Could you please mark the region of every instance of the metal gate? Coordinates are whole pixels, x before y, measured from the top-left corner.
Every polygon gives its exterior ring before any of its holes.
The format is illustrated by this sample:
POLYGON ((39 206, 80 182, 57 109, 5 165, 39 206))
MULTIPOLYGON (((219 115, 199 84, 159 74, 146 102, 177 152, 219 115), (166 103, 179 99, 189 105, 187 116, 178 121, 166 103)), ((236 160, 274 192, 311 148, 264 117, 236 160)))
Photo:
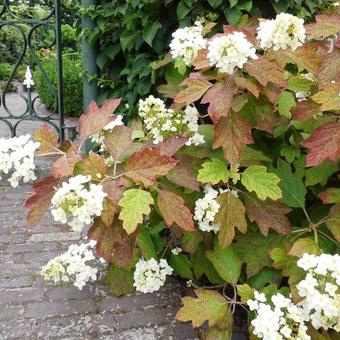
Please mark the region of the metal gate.
MULTIPOLYGON (((1 125, 5 125, 9 130, 11 136, 16 136, 19 124, 29 121, 34 121, 39 123, 46 122, 57 130, 61 142, 64 138, 63 90, 62 50, 61 33, 61 23, 60 0, 0 0, 0 30, 16 30, 21 40, 17 42, 20 46, 20 50, 15 61, 9 77, 3 84, 0 90, 0 138, 1 136, 1 125), (50 109, 42 113, 38 108, 42 106, 38 96, 34 91, 34 80, 36 72, 38 72, 46 85, 46 89, 54 99, 54 103, 50 109), (41 55, 42 51, 52 51, 52 57, 55 61, 55 68, 57 84, 53 83, 49 78, 41 60, 41 55), (22 74, 24 69, 26 69, 25 77, 19 84, 22 90, 15 94, 11 92, 13 84, 16 80, 19 70, 22 74), (39 34, 45 34, 49 31, 51 36, 49 41, 39 40, 39 34), (22 101, 20 113, 16 107, 14 95, 18 96, 18 100, 22 101), (36 13, 37 5, 42 9, 39 13, 38 17, 34 17, 36 13), (24 5, 27 10, 20 12, 20 5, 24 5), (47 46, 41 46, 45 44, 46 42, 47 46)), ((0 48, 6 48, 6 45, 0 40, 0 48)))

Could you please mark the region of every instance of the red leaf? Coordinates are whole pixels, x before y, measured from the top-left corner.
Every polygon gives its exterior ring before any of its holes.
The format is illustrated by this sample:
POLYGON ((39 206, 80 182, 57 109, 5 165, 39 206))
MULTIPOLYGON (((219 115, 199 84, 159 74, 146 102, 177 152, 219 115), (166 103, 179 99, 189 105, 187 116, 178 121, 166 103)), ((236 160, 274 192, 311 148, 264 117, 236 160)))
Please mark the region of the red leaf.
POLYGON ((236 92, 236 87, 234 81, 230 79, 225 82, 217 82, 206 92, 201 101, 202 104, 208 104, 209 102, 208 112, 213 122, 217 123, 221 117, 226 117, 229 113, 231 109, 232 102, 234 95, 236 92))
POLYGON ((279 202, 268 199, 265 201, 259 200, 255 195, 251 195, 245 198, 245 203, 247 211, 248 216, 251 222, 256 222, 260 230, 263 235, 267 236, 270 228, 274 230, 280 234, 288 234, 291 229, 291 225, 289 220, 286 215, 292 210, 285 205, 279 202))
POLYGON ((280 67, 273 63, 266 57, 260 57, 257 59, 249 62, 245 64, 245 68, 249 75, 254 76, 262 85, 266 86, 270 82, 271 82, 283 87, 286 85, 286 79, 283 71, 280 67))
POLYGON ((159 150, 154 148, 146 148, 141 151, 133 155, 127 162, 124 175, 129 178, 136 182, 141 182, 145 187, 153 185, 157 183, 156 176, 159 175, 163 176, 168 174, 171 169, 174 168, 178 161, 168 156, 162 156, 159 150))
POLYGON ((187 231, 194 231, 195 227, 192 214, 189 209, 189 208, 185 206, 183 198, 172 192, 165 190, 160 190, 158 193, 158 206, 163 217, 168 227, 175 223, 183 229, 187 231))
POLYGON ((125 189, 131 186, 128 179, 120 178, 114 180, 107 178, 101 183, 103 186, 103 191, 107 194, 110 199, 117 202, 118 203, 121 198, 123 193, 125 189))
POLYGON ((331 122, 321 126, 314 131, 312 135, 300 144, 305 147, 310 149, 310 150, 307 156, 307 166, 319 166, 324 160, 328 159, 332 161, 337 161, 340 156, 340 122, 331 122))
POLYGON ((34 134, 34 141, 39 142, 40 146, 36 153, 39 156, 44 156, 54 154, 63 154, 63 153, 58 147, 58 137, 57 133, 55 129, 50 127, 47 123, 44 123, 43 127, 40 129, 35 131, 34 134))
POLYGON ((254 142, 251 133, 251 127, 244 118, 240 115, 233 112, 226 117, 221 118, 217 125, 215 127, 215 136, 212 144, 214 149, 221 147, 223 148, 224 156, 230 163, 233 167, 239 160, 243 151, 244 145, 248 144, 252 144, 254 142))
POLYGON ((88 108, 87 113, 82 115, 79 120, 79 127, 80 141, 83 142, 87 138, 104 128, 107 124, 116 119, 116 116, 112 115, 119 105, 122 99, 110 99, 105 101, 99 108, 96 103, 97 102, 92 101, 88 108))
POLYGON ((295 109, 293 113, 293 118, 296 120, 302 121, 307 120, 314 117, 317 113, 321 112, 320 108, 322 107, 321 106, 313 101, 314 100, 307 99, 309 100, 298 102, 297 103, 295 109))
POLYGON ((175 155, 178 150, 186 144, 189 139, 188 137, 178 136, 173 136, 168 138, 164 141, 158 144, 155 149, 159 149, 160 155, 164 156, 168 156, 171 157, 175 155))
POLYGON ((75 164, 81 160, 83 159, 78 155, 77 150, 78 152, 78 145, 73 145, 62 157, 58 159, 52 164, 51 168, 51 172, 53 176, 53 177, 58 178, 72 176, 74 170, 75 164))
POLYGON ((336 49, 331 53, 326 55, 322 62, 322 63, 318 71, 319 83, 319 88, 321 83, 323 87, 324 86, 331 82, 332 80, 339 79, 340 75, 340 50, 336 49))
POLYGON ((55 192, 55 188, 59 183, 59 179, 51 177, 47 177, 37 183, 32 187, 33 193, 25 202, 24 206, 30 210, 27 216, 27 220, 28 228, 31 229, 38 224, 38 223, 49 209, 52 198, 55 192))
POLYGON ((332 35, 336 35, 340 30, 340 15, 338 14, 328 15, 322 14, 320 14, 316 16, 316 23, 314 23, 307 25, 306 26, 307 35, 309 39, 316 39, 322 37, 327 37, 332 35))

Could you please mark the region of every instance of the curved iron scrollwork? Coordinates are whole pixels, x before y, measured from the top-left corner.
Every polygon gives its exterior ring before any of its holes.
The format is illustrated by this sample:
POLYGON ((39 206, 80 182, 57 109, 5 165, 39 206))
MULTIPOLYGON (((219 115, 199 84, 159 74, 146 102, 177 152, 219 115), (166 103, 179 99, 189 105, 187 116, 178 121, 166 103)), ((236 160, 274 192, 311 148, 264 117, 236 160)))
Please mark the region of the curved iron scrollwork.
MULTIPOLYGON (((28 13, 16 13, 11 9, 17 1, 9 0, 0 0, 0 31, 7 27, 17 30, 21 46, 17 53, 18 57, 10 75, 0 90, 0 122, 8 128, 11 136, 15 136, 19 125, 24 122, 31 121, 46 122, 57 130, 61 142, 64 138, 63 89, 62 82, 62 57, 61 34, 60 0, 48 0, 46 4, 47 14, 42 18, 36 18, 25 15, 28 13), (43 46, 37 46, 36 36, 41 32, 45 32, 49 30, 53 32, 53 41, 43 48, 49 48, 56 46, 56 70, 58 77, 58 85, 56 90, 45 71, 37 53, 43 46), (37 108, 39 101, 39 96, 31 91, 34 84, 31 70, 35 71, 39 70, 52 96, 55 100, 55 106, 47 113, 41 113, 37 108), (11 92, 11 85, 14 80, 18 70, 21 65, 27 67, 25 79, 23 83, 25 91, 16 94, 19 100, 23 101, 20 107, 25 107, 19 112, 15 106, 10 108, 7 102, 8 97, 11 92)), ((35 0, 28 0, 28 4, 29 8, 34 8, 35 4, 35 0)), ((23 2, 18 0, 18 4, 23 2)))

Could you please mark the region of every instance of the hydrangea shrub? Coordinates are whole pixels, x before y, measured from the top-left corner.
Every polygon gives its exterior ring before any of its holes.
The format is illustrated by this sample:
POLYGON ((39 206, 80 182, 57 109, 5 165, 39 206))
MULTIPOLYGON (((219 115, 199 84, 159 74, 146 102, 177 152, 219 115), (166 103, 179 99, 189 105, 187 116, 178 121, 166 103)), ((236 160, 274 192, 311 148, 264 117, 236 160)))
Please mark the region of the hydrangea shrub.
MULTIPOLYGON (((306 25, 298 18, 284 13, 269 21, 250 19, 237 27, 225 25, 224 32, 213 35, 208 33, 210 24, 188 31, 203 36, 194 38, 183 29, 175 33, 170 53, 178 64, 191 69, 189 76, 179 84, 168 84, 164 86, 172 101, 168 103, 154 97, 142 98, 139 105, 139 119, 126 126, 114 112, 120 103, 119 99, 107 100, 99 107, 93 102, 79 121, 79 144, 73 144, 68 141, 58 146, 56 133, 46 125, 34 135, 35 142, 40 144, 36 156, 56 155, 57 159, 51 167, 51 176, 33 185, 33 195, 26 200, 29 228, 33 228, 51 207, 55 218, 66 222, 95 242, 97 255, 109 266, 106 280, 113 294, 120 295, 137 290, 144 293, 156 291, 164 284, 168 276, 175 273, 195 289, 194 296, 183 297, 183 304, 176 316, 177 321, 192 322, 193 327, 204 327, 204 339, 230 339, 234 321, 243 309, 249 312, 249 333, 261 339, 330 339, 339 331, 340 309, 340 258, 338 254, 340 209, 339 169, 340 149, 340 81, 339 49, 340 15, 319 14, 315 23, 306 25), (101 152, 82 155, 82 144, 92 138, 101 152)), ((92 257, 86 245, 79 249, 71 249, 66 255, 53 260, 43 270, 44 277, 56 280, 69 280, 75 275, 75 284, 81 288, 86 282, 94 279, 96 272, 91 265, 92 257)))

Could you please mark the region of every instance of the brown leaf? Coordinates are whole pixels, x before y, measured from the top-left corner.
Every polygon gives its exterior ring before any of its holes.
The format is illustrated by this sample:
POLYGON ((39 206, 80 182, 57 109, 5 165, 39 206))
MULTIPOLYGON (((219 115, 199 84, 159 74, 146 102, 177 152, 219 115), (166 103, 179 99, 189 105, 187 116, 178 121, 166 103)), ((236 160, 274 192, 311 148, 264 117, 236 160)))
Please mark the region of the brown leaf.
POLYGON ((240 115, 233 112, 226 117, 221 118, 219 122, 215 126, 215 135, 214 139, 212 143, 214 149, 221 147, 223 148, 224 156, 230 163, 233 167, 239 160, 243 151, 244 145, 253 143, 253 139, 251 133, 251 127, 245 119, 240 115))
POLYGON ((270 82, 271 82, 283 87, 286 85, 286 79, 283 71, 280 67, 273 63, 267 58, 262 56, 255 60, 253 60, 245 64, 245 68, 249 75, 254 76, 262 85, 266 86, 270 82))
POLYGON ((195 227, 193 219, 193 216, 188 207, 185 206, 183 198, 174 193, 167 190, 160 190, 158 193, 158 206, 163 217, 168 227, 175 223, 183 229, 187 231, 194 231, 195 227))
POLYGON ((289 220, 286 215, 292 210, 285 205, 279 202, 268 199, 264 201, 259 199, 255 195, 251 195, 245 198, 245 203, 247 211, 248 216, 251 222, 256 222, 260 230, 263 235, 267 236, 270 228, 274 230, 280 234, 288 234, 291 229, 291 225, 289 220))
POLYGON ((204 95, 201 101, 202 104, 209 104, 208 113, 214 123, 217 123, 221 117, 226 117, 229 113, 231 109, 233 98, 236 92, 236 87, 234 82, 231 78, 224 82, 218 82, 213 85, 204 95))
POLYGON ((204 94, 213 84, 209 82, 206 78, 198 73, 193 73, 179 85, 187 87, 178 93, 174 99, 174 102, 178 104, 189 105, 201 98, 204 94))
POLYGON ((251 78, 236 77, 234 80, 238 88, 249 90, 248 91, 251 93, 258 99, 260 91, 257 85, 255 80, 249 79, 251 78))
POLYGON ((325 14, 320 14, 316 16, 316 23, 311 23, 313 24, 306 25, 307 37, 310 39, 315 39, 323 37, 325 37, 325 38, 330 36, 335 35, 340 31, 340 15, 338 14, 327 15, 325 14))
POLYGON ((310 150, 307 156, 307 166, 318 166, 322 164, 324 160, 328 159, 332 161, 337 161, 340 156, 340 122, 331 122, 321 126, 314 131, 312 135, 300 144, 305 147, 310 149, 310 150))
POLYGON ((63 154, 63 153, 58 147, 58 135, 55 129, 50 127, 47 123, 44 123, 43 127, 40 129, 35 131, 34 134, 34 141, 40 143, 40 146, 36 153, 39 156, 43 156, 55 154, 63 154))
POLYGON ((170 170, 174 168, 178 161, 168 156, 164 156, 160 155, 160 150, 153 148, 146 148, 141 151, 135 154, 129 158, 125 167, 125 171, 124 175, 129 178, 136 182, 140 182, 146 187, 153 185, 157 183, 156 176, 158 175, 163 176, 168 174, 170 170))
POLYGON ((327 227, 332 234, 338 243, 339 241, 340 243, 340 204, 336 204, 330 209, 329 214, 329 219, 326 223, 327 227))
POLYGON ((76 175, 80 174, 84 175, 88 175, 92 177, 92 179, 100 179, 106 174, 107 170, 105 164, 105 157, 101 155, 95 154, 95 153, 91 151, 88 156, 87 156, 75 164, 73 173, 76 175))
POLYGON ((80 139, 81 143, 87 138, 91 136, 99 131, 104 128, 107 124, 116 119, 116 116, 112 115, 119 105, 122 99, 109 99, 104 101, 102 105, 98 107, 95 101, 92 101, 88 108, 87 113, 80 116, 79 123, 79 129, 80 139))
POLYGON ((131 187, 131 183, 129 183, 129 180, 124 178, 119 178, 115 180, 114 180, 107 178, 101 183, 103 186, 103 191, 108 195, 107 197, 114 201, 118 203, 122 196, 125 189, 131 187))
POLYGON ((274 104, 283 91, 280 87, 275 85, 275 84, 270 83, 266 86, 263 86, 261 90, 267 97, 270 102, 270 103, 274 104))
POLYGON ((156 147, 159 151, 161 156, 167 156, 171 157, 175 155, 178 150, 186 144, 189 139, 188 137, 178 136, 172 136, 157 145, 156 147))
POLYGON ((31 229, 38 224, 38 223, 49 209, 52 198, 55 192, 55 187, 57 187, 59 183, 59 179, 52 177, 48 177, 36 183, 32 188, 33 194, 25 201, 24 206, 30 210, 27 216, 27 225, 29 229, 31 229))
POLYGON ((340 84, 339 82, 337 83, 328 83, 328 84, 324 86, 322 91, 320 91, 312 96, 312 99, 319 104, 321 104, 321 110, 324 111, 340 110, 340 95, 339 97, 340 89, 340 84))
POLYGON ((220 205, 220 209, 215 216, 214 223, 219 229, 218 235, 220 246, 224 248, 231 244, 235 236, 235 227, 242 233, 246 233, 247 229, 247 222, 245 218, 245 214, 246 210, 241 200, 229 192, 225 192, 218 196, 217 201, 220 205))
POLYGON ((297 103, 295 109, 293 113, 293 119, 301 121, 307 120, 314 117, 317 113, 321 112, 321 106, 310 99, 307 99, 309 100, 298 102, 297 103))
POLYGON ((101 214, 101 218, 105 225, 109 226, 114 222, 115 216, 115 215, 119 213, 120 209, 120 208, 117 201, 111 200, 110 198, 106 197, 105 198, 103 202, 103 209, 101 214))
POLYGON ((210 62, 207 56, 208 51, 206 50, 199 50, 196 58, 192 63, 193 67, 194 65, 195 70, 199 70, 202 72, 204 72, 210 68, 210 62))
POLYGON ((322 63, 318 71, 319 85, 320 88, 320 82, 322 86, 324 86, 331 82, 332 80, 339 79, 340 75, 340 51, 339 49, 335 49, 332 53, 328 53, 322 61, 322 63))
POLYGON ((58 159, 52 164, 51 168, 51 172, 53 176, 53 177, 58 178, 72 176, 74 170, 75 164, 81 160, 83 159, 78 155, 77 150, 78 152, 78 145, 73 145, 62 157, 58 159))

